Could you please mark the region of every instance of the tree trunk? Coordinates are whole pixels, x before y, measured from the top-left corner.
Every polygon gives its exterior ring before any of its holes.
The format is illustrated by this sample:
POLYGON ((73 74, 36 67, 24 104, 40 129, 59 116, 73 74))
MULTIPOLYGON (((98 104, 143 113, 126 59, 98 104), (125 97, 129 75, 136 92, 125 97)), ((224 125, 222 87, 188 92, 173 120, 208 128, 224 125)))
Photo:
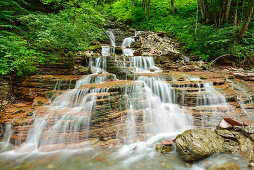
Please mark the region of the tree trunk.
POLYGON ((150 0, 148 0, 148 20, 150 20, 150 8, 151 10, 150 5, 150 0))
POLYGON ((248 27, 249 23, 251 20, 253 16, 254 12, 254 0, 251 0, 250 6, 250 10, 248 15, 243 26, 242 27, 240 31, 237 35, 235 41, 238 42, 240 41, 245 34, 246 31, 248 27))
POLYGON ((237 0, 236 3, 234 15, 234 25, 233 23, 234 27, 236 27, 238 18, 237 19, 238 9, 239 0, 237 0))
POLYGON ((198 11, 199 7, 198 1, 200 0, 197 0, 197 8, 196 17, 196 21, 195 34, 197 33, 198 21, 198 17, 199 9, 198 11))
POLYGON ((232 0, 228 0, 225 14, 225 21, 227 22, 229 17, 230 9, 231 4, 232 0))
POLYGON ((132 0, 132 6, 136 5, 134 4, 134 0, 132 0))
POLYGON ((205 24, 209 23, 209 16, 208 7, 207 0, 203 0, 203 7, 205 19, 204 17, 205 21, 204 19, 205 24))
POLYGON ((174 3, 174 0, 171 0, 171 2, 172 12, 175 13, 176 11, 174 3))
POLYGON ((203 7, 202 3, 203 4, 201 1, 202 0, 197 0, 198 5, 201 11, 202 19, 203 20, 205 20, 205 15, 203 7))
POLYGON ((146 0, 143 0, 143 4, 144 12, 144 18, 146 18, 146 0))

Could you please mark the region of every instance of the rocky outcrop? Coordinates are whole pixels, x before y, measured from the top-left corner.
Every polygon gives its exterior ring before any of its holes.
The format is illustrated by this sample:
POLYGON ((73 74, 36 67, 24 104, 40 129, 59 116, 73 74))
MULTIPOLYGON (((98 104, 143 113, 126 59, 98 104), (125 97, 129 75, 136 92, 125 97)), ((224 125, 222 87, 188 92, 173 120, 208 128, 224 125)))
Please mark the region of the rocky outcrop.
POLYGON ((175 142, 177 150, 185 161, 190 162, 192 162, 198 160, 203 159, 210 156, 215 153, 218 153, 223 151, 223 138, 214 132, 209 129, 191 129, 186 131, 182 134, 177 136, 177 137, 175 142))
POLYGON ((234 124, 238 121, 232 120, 234 121, 221 121, 217 128, 215 132, 208 129, 193 129, 185 131, 183 134, 177 136, 175 143, 177 150, 182 157, 184 161, 191 162, 196 161, 211 156, 212 154, 221 152, 226 153, 235 153, 239 154, 248 159, 253 159, 254 153, 253 137, 254 131, 252 126, 238 126, 234 124))

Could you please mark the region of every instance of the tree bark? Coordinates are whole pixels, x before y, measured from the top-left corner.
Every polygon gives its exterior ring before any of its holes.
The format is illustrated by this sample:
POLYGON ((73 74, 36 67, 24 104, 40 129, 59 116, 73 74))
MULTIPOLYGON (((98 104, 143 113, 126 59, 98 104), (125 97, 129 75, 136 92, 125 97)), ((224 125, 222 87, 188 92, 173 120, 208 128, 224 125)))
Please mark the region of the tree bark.
POLYGON ((174 3, 174 0, 171 0, 171 2, 172 12, 175 13, 176 11, 174 3))
POLYGON ((134 4, 134 0, 132 0, 132 6, 136 5, 134 4))
POLYGON ((230 9, 231 4, 232 0, 228 0, 225 14, 225 21, 227 22, 229 17, 230 9))
POLYGON ((146 19, 146 0, 143 0, 143 4, 144 12, 144 16, 146 19))
POLYGON ((236 3, 234 15, 234 25, 233 23, 234 27, 236 27, 238 18, 237 19, 238 9, 239 0, 237 0, 236 3))
POLYGON ((204 16, 204 21, 206 24, 209 23, 209 19, 208 6, 207 0, 203 0, 203 8, 204 14, 205 18, 204 16))
POLYGON ((195 34, 197 33, 198 21, 198 17, 199 9, 198 11, 199 7, 198 1, 200 0, 197 0, 197 8, 196 17, 196 21, 195 34))
POLYGON ((240 31, 237 35, 235 41, 238 42, 240 41, 245 34, 246 31, 248 27, 249 23, 252 19, 254 12, 254 0, 251 0, 250 6, 250 10, 248 15, 243 26, 242 27, 240 31))
POLYGON ((150 8, 151 10, 150 4, 150 0, 148 0, 148 20, 150 20, 150 8))

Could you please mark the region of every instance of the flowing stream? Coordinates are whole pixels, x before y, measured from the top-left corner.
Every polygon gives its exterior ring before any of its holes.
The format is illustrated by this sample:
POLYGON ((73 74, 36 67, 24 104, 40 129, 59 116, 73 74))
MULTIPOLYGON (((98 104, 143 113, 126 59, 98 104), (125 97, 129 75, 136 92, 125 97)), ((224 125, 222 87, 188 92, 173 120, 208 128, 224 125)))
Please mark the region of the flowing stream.
MULTIPOLYGON (((114 54, 116 45, 114 34, 110 31, 106 31, 111 41, 111 46, 102 46, 102 56, 94 59, 90 59, 89 64, 93 71, 93 74, 87 75, 77 81, 74 90, 68 86, 67 90, 59 95, 54 95, 50 105, 47 105, 34 112, 34 122, 29 129, 28 134, 24 142, 18 146, 21 142, 16 142, 15 149, 8 150, 0 154, 1 161, 6 168, 12 168, 26 162, 28 167, 35 162, 39 164, 33 168, 40 169, 53 169, 57 168, 62 169, 168 169, 203 169, 203 163, 199 163, 192 166, 188 167, 180 160, 175 150, 166 157, 157 153, 154 148, 155 145, 165 138, 170 140, 174 139, 177 135, 185 130, 196 127, 195 126, 192 114, 186 114, 186 110, 185 106, 189 101, 184 90, 181 93, 181 102, 177 103, 177 91, 175 87, 164 79, 157 76, 146 76, 144 73, 154 74, 162 72, 160 68, 156 67, 153 57, 133 56, 134 49, 129 48, 134 41, 133 37, 125 38, 122 44, 123 52, 122 59, 115 63, 118 68, 132 68, 133 73, 141 74, 132 81, 124 80, 119 80, 116 75, 110 73, 110 69, 107 68, 107 61, 114 54), (112 140, 117 141, 116 147, 111 146, 106 149, 99 149, 95 147, 91 135, 97 129, 93 127, 96 125, 95 114, 100 115, 101 110, 106 110, 106 106, 112 108, 113 103, 101 105, 99 103, 107 99, 116 92, 112 90, 112 87, 105 86, 109 82, 113 83, 124 82, 132 82, 120 90, 120 97, 119 101, 124 103, 117 110, 122 111, 119 119, 112 131, 116 132, 112 140), (11 163, 10 160, 16 160, 11 163)), ((219 119, 217 107, 229 107, 224 96, 214 89, 212 84, 207 83, 203 84, 199 84, 199 79, 197 79, 195 96, 197 96, 193 107, 201 112, 204 107, 209 108, 213 114, 207 119, 203 117, 203 121, 208 121, 212 119, 217 122, 219 119)), ((5 131, 4 142, 5 147, 9 144, 12 133, 11 125, 8 124, 5 131)), ((209 158, 210 162, 221 160, 221 155, 209 158)), ((224 161, 234 159, 230 156, 223 156, 224 161)), ((57 84, 55 90, 60 90, 62 84, 57 84)), ((212 125, 208 126, 201 122, 201 126, 212 128, 212 125)), ((102 141, 111 141, 106 139, 99 139, 102 141)), ((185 89, 188 85, 179 87, 185 89)), ((110 115, 113 112, 111 108, 110 115)))

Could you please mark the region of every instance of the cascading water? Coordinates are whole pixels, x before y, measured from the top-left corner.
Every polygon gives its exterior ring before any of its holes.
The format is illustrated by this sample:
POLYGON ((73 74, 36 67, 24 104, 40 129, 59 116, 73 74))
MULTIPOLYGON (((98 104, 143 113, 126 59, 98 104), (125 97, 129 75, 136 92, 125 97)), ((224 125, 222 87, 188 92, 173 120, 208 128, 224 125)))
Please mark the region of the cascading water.
MULTIPOLYGON (((110 139, 120 141, 119 148, 108 156, 114 165, 109 162, 104 163, 103 158, 97 158, 102 164, 100 169, 123 169, 128 167, 139 161, 145 161, 150 162, 155 159, 157 154, 154 150, 154 145, 158 143, 163 139, 172 139, 185 130, 194 127, 194 122, 192 114, 186 114, 186 106, 191 98, 195 95, 196 101, 192 103, 193 109, 202 111, 203 107, 212 108, 208 121, 216 118, 218 112, 217 107, 228 107, 225 97, 214 89, 211 84, 207 83, 202 84, 198 83, 199 79, 191 80, 198 82, 192 87, 197 89, 194 89, 193 96, 186 96, 187 92, 182 89, 191 87, 187 85, 174 86, 174 81, 170 83, 155 75, 162 70, 156 66, 153 57, 145 56, 133 56, 134 51, 130 48, 125 48, 130 46, 134 39, 131 37, 124 39, 122 45, 123 51, 123 55, 114 60, 118 68, 135 68, 131 70, 136 76, 133 81, 123 80, 117 80, 116 75, 108 73, 107 66, 108 59, 112 59, 112 47, 106 46, 101 47, 103 56, 95 58, 90 58, 89 63, 93 74, 87 75, 77 81, 74 89, 66 88, 67 91, 60 94, 55 94, 50 105, 42 107, 34 112, 34 121, 25 140, 22 145, 17 147, 17 149, 0 154, 0 158, 20 158, 25 155, 26 160, 32 156, 48 155, 56 153, 64 152, 64 156, 60 156, 70 159, 71 156, 75 157, 73 153, 79 153, 77 157, 79 157, 80 151, 88 151, 88 157, 94 157, 98 155, 97 150, 92 149, 96 144, 110 141, 110 139), (103 131, 103 127, 111 126, 110 122, 115 116, 117 120, 107 132, 103 131), (120 87, 122 82, 127 82, 127 87, 120 87), (110 101, 117 97, 114 104, 110 101), (106 138, 104 133, 111 133, 106 138), (118 120, 116 112, 120 112, 118 120), (100 120, 100 116, 108 117, 100 120), (179 94, 181 99, 178 102, 179 94), (116 110, 111 109, 117 106, 116 110), (149 72, 150 76, 145 75, 149 72), (102 128, 97 131, 97 128, 102 128), (98 122, 102 124, 97 125, 98 122)), ((11 125, 7 125, 4 139, 7 144, 12 134, 11 125)), ((116 45, 114 35, 112 31, 107 31, 113 50, 116 45)), ((186 169, 184 165, 176 158, 172 161, 177 165, 178 169, 186 169)), ((94 169, 99 167, 93 167, 93 163, 84 163, 83 169, 94 169)), ((62 90, 63 85, 59 83, 54 90, 62 90)), ((71 165, 66 165, 63 169, 67 169, 71 165)), ((176 155, 174 151, 172 155, 176 155)))

